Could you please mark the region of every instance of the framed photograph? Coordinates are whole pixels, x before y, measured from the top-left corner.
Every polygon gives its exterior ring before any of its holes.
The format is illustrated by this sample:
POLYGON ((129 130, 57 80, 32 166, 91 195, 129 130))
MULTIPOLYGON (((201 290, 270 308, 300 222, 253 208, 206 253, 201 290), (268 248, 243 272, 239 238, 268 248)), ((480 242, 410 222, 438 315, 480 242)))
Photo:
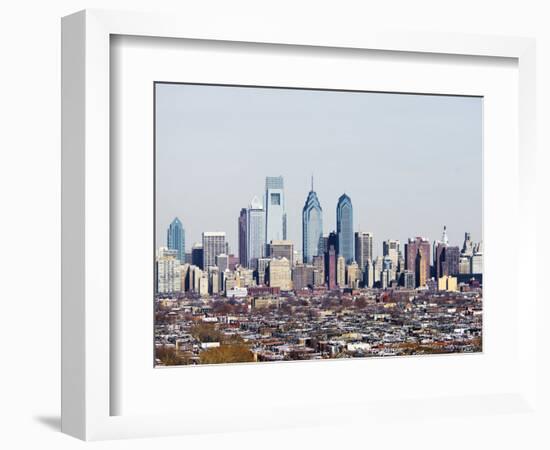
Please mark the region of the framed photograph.
POLYGON ((536 347, 536 330, 529 318, 536 305, 536 287, 522 282, 533 268, 519 262, 537 259, 534 239, 515 247, 519 235, 535 235, 532 175, 534 170, 535 66, 534 41, 523 38, 352 30, 318 35, 302 31, 223 27, 213 30, 191 19, 152 14, 83 11, 62 19, 63 79, 63 246, 62 431, 85 440, 317 425, 324 423, 367 424, 421 416, 427 421, 447 416, 499 416, 503 411, 536 415, 536 347))

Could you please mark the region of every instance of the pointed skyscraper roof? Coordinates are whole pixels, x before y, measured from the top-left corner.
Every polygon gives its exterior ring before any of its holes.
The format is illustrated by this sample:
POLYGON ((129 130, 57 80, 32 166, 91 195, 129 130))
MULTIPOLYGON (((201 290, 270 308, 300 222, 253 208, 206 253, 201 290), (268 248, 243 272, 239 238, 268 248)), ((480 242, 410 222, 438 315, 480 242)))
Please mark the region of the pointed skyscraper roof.
POLYGON ((303 258, 306 263, 311 263, 313 257, 319 255, 320 242, 323 232, 322 209, 313 184, 313 174, 311 180, 311 189, 308 194, 302 211, 303 241, 303 258))

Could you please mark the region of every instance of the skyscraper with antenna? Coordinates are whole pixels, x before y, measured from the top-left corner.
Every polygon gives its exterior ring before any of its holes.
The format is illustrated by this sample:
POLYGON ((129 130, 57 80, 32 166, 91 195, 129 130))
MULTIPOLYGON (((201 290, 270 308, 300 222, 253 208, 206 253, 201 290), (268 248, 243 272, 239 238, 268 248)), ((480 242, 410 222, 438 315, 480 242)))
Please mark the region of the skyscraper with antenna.
POLYGON ((314 190, 313 175, 311 176, 311 189, 306 199, 302 214, 303 248, 303 258, 305 263, 310 264, 313 262, 313 257, 320 255, 320 244, 323 234, 323 226, 322 209, 317 195, 314 190))

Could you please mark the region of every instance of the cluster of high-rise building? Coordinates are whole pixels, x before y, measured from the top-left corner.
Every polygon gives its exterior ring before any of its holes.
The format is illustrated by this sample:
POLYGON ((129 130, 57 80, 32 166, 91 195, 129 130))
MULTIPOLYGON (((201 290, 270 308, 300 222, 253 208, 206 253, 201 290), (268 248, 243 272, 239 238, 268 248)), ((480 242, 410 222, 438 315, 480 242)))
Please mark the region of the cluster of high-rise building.
POLYGON ((323 225, 323 211, 320 200, 314 189, 313 180, 302 211, 302 241, 299 249, 287 237, 287 220, 283 177, 266 177, 264 200, 254 196, 247 207, 242 208, 238 216, 238 256, 230 253, 225 231, 206 231, 202 233, 202 242, 194 244, 189 254, 185 251, 185 231, 181 221, 176 217, 168 228, 166 247, 160 247, 157 252, 157 294, 195 292, 202 296, 217 294, 233 297, 246 296, 248 290, 262 287, 284 291, 353 289, 368 288, 395 288, 455 291, 459 283, 476 278, 481 281, 483 262, 482 244, 472 242, 470 233, 466 233, 462 248, 450 245, 445 226, 441 239, 432 243, 424 237, 409 238, 402 249, 400 241, 391 239, 383 241, 382 255, 374 255, 374 237, 372 232, 355 231, 352 199, 345 193, 339 197, 336 207, 336 230, 325 235, 323 225))

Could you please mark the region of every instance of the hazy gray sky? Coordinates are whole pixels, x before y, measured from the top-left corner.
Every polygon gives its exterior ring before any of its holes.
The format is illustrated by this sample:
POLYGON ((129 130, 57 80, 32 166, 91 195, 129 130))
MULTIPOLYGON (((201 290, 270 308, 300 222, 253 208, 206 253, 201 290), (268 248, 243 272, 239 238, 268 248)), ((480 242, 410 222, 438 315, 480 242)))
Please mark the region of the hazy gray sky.
POLYGON ((166 229, 176 215, 185 227, 187 251, 201 239, 201 231, 226 231, 232 253, 237 253, 237 219, 240 209, 247 206, 255 194, 262 199, 266 176, 284 176, 289 239, 301 250, 301 214, 313 174, 317 193, 323 210, 324 234, 335 229, 336 201, 344 191, 351 197, 354 210, 354 229, 374 232, 375 254, 381 254, 382 240, 399 239, 403 244, 409 236, 426 236, 432 241, 439 238, 445 224, 452 244, 461 245, 465 231, 470 231, 475 242, 481 239, 482 225, 482 98, 375 93, 163 84, 156 84, 156 244, 166 245, 166 229))

